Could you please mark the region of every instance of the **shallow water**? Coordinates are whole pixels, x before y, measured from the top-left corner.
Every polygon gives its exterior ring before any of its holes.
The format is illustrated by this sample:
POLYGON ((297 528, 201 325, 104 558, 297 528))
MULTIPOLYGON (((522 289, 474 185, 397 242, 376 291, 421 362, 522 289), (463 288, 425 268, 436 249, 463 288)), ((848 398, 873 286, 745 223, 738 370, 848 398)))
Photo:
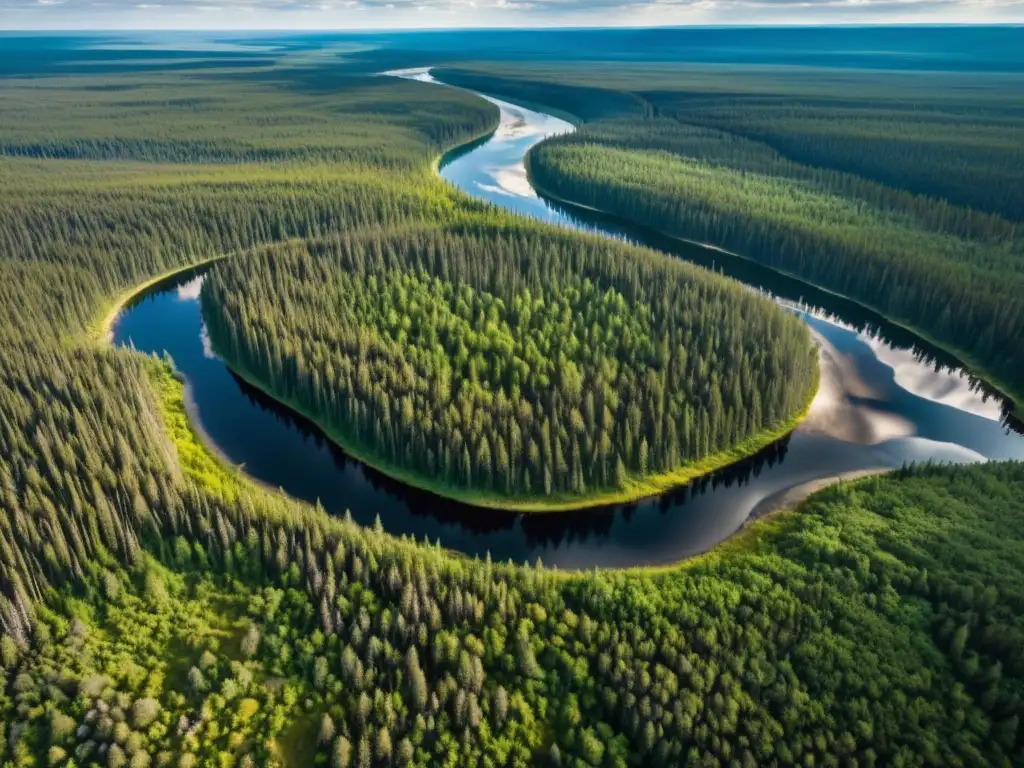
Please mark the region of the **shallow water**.
MULTIPOLYGON (((854 471, 928 460, 962 462, 1024 457, 1024 440, 1005 416, 1005 402, 967 374, 952 358, 857 305, 719 251, 683 244, 606 217, 547 202, 531 189, 522 162, 527 150, 547 136, 573 129, 558 118, 492 99, 502 110, 501 126, 490 139, 446 157, 440 174, 467 193, 513 211, 560 225, 642 243, 723 272, 761 290, 821 309, 800 310, 822 348, 822 387, 806 423, 786 438, 753 457, 674 492, 641 503, 564 513, 533 516, 467 507, 400 484, 353 460, 323 438, 315 426, 238 379, 210 349, 197 302, 205 268, 158 284, 126 308, 115 325, 115 344, 131 344, 143 352, 169 353, 189 382, 197 418, 219 450, 253 477, 341 515, 347 508, 358 522, 370 525, 378 515, 387 531, 440 541, 444 547, 499 560, 535 561, 564 568, 616 567, 669 563, 703 552, 738 530, 760 502, 808 481, 854 471)), ((404 74, 422 80, 430 77, 421 71, 404 74)))

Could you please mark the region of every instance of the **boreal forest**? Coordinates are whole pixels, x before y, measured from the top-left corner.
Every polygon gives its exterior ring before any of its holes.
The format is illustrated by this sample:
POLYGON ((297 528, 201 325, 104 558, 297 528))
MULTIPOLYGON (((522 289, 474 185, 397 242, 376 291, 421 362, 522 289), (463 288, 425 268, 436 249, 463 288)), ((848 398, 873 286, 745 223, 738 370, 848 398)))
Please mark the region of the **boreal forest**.
MULTIPOLYGON (((574 120, 578 130, 536 144, 522 177, 564 203, 735 252, 868 306, 970 366, 970 392, 981 404, 1003 403, 1006 421, 956 411, 992 428, 985 438, 1013 457, 1012 397, 1023 390, 1020 217, 1020 106, 1011 89, 952 88, 992 76, 1013 85, 1012 46, 978 46, 978 72, 925 73, 926 89, 858 54, 842 66, 799 36, 767 31, 763 50, 811 45, 784 77, 744 58, 745 73, 708 60, 685 30, 637 36, 614 32, 284 36, 193 47, 183 38, 127 45, 109 36, 0 35, 0 632, 0 767, 9 768, 520 766, 1012 766, 1024 764, 1024 462, 987 459, 979 442, 960 464, 914 461, 793 476, 806 493, 750 515, 695 556, 650 566, 631 547, 629 522, 653 513, 659 531, 688 508, 667 491, 680 485, 748 493, 824 429, 813 407, 842 360, 801 313, 724 274, 631 242, 529 220, 448 184, 436 169, 515 121, 472 89, 574 120), (123 336, 120 324, 164 300, 177 310, 155 324, 174 332, 197 305, 196 358, 217 365, 240 400, 269 399, 344 451, 349 504, 302 500, 232 457, 205 428, 217 417, 174 357, 123 336), (547 550, 554 557, 584 541, 637 558, 635 568, 555 568, 540 559, 460 552, 454 499, 470 503, 474 521, 579 515, 610 521, 599 535, 571 531, 547 550), (397 530, 388 506, 368 525, 346 510, 409 485, 425 494, 417 519, 442 514, 430 537, 397 530), (379 73, 427 65, 452 88, 379 73), (737 484, 711 470, 765 452, 737 484), (630 500, 612 511, 557 509, 630 500)), ((881 412, 878 391, 858 379, 846 401, 881 412)), ((956 33, 942 43, 954 54, 976 33, 956 33)), ((941 442, 907 434, 892 449, 941 442)))
POLYGON ((425 485, 471 491, 474 499, 508 502, 585 499, 597 491, 645 493, 686 478, 686 471, 767 433, 787 432, 817 390, 816 357, 805 327, 756 295, 706 272, 635 249, 480 220, 453 223, 451 231, 403 230, 392 236, 376 232, 324 243, 265 250, 215 269, 202 294, 211 341, 236 367, 337 430, 340 441, 425 485))
POLYGON ((528 156, 530 174, 537 187, 556 198, 605 211, 664 233, 722 247, 855 299, 961 353, 1013 392, 1024 391, 1024 283, 1024 253, 1019 234, 1024 214, 1024 99, 1016 88, 1000 89, 985 75, 961 73, 839 75, 824 85, 819 72, 697 71, 647 64, 592 68, 573 63, 563 67, 519 65, 496 74, 489 65, 476 70, 440 70, 449 81, 492 92, 556 103, 585 119, 580 131, 539 144, 528 156))

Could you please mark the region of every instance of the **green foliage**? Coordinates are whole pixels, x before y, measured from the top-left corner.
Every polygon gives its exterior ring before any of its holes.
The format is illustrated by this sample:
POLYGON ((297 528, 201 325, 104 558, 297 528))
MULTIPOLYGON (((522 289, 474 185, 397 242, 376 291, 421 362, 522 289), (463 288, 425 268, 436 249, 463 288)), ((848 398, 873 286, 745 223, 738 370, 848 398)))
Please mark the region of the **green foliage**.
POLYGON ((352 167, 416 171, 429 164, 441 150, 492 127, 497 109, 457 90, 438 98, 433 91, 411 82, 342 72, 325 65, 320 74, 326 86, 314 91, 301 88, 285 69, 271 75, 249 73, 182 78, 179 74, 72 75, 56 78, 6 80, 0 92, 0 111, 4 116, 0 141, 0 155, 30 158, 110 160, 168 164, 337 164, 352 167))
POLYGON ((577 133, 541 143, 529 156, 530 175, 540 188, 557 198, 596 208, 675 236, 720 246, 864 303, 965 356, 1013 394, 1023 389, 1024 353, 1016 340, 1024 335, 1024 256, 1019 237, 1021 170, 1019 125, 1024 102, 974 75, 933 74, 911 81, 897 73, 833 73, 824 87, 819 71, 796 69, 782 76, 752 69, 735 73, 667 64, 639 64, 617 68, 566 66, 518 66, 504 78, 489 70, 451 73, 456 77, 488 77, 493 92, 515 94, 528 85, 537 101, 556 100, 565 88, 586 94, 599 83, 603 93, 626 93, 646 103, 647 120, 638 115, 625 120, 609 98, 595 99, 594 120, 577 133))
POLYGON ((558 197, 608 211, 676 236, 720 245, 874 306, 888 316, 925 330, 929 335, 984 362, 993 374, 1020 387, 1024 353, 1015 341, 1024 331, 1024 255, 1016 241, 991 242, 972 240, 932 231, 904 213, 888 211, 817 188, 803 181, 759 174, 656 151, 637 151, 585 144, 582 137, 542 146, 531 155, 530 169, 540 186, 558 197))
POLYGON ((697 462, 789 421, 806 407, 816 388, 816 357, 803 325, 756 295, 698 269, 645 251, 523 226, 502 227, 484 220, 470 220, 447 232, 433 228, 354 236, 321 244, 294 245, 229 261, 211 272, 203 289, 204 314, 216 349, 270 391, 310 413, 359 454, 409 473, 421 482, 474 490, 510 500, 549 496, 577 498, 697 462))
MULTIPOLYGON (((209 72, 176 85, 179 93, 239 89, 214 142, 218 164, 155 163, 156 157, 210 160, 210 147, 173 144, 200 136, 202 104, 132 104, 140 86, 133 74, 0 84, 40 96, 17 102, 37 116, 46 151, 93 152, 90 162, 0 157, 0 295, 6 308, 0 331, 0 766, 533 765, 824 764, 1019 764, 1024 758, 1020 720, 1024 691, 1023 466, 1003 463, 960 469, 922 467, 825 491, 794 514, 759 523, 711 555, 667 571, 567 575, 469 560, 363 528, 247 484, 205 455, 184 421, 180 386, 164 364, 103 347, 88 333, 110 301, 132 286, 194 261, 300 236, 347 235, 301 246, 256 251, 253 268, 272 253, 336 275, 344 244, 381 242, 397 255, 404 238, 451 245, 453 264, 474 252, 459 244, 486 242, 507 265, 519 250, 469 226, 480 210, 430 180, 428 163, 438 136, 469 139, 470 125, 443 117, 474 101, 447 89, 424 90, 441 125, 417 129, 414 153, 395 142, 395 161, 370 168, 324 165, 308 154, 239 162, 231 132, 254 88, 275 88, 301 119, 270 111, 267 121, 299 128, 294 149, 312 136, 306 129, 332 99, 290 100, 288 68, 251 75, 209 72), (73 138, 84 87, 123 100, 107 121, 116 148, 146 162, 113 161, 88 113, 73 138), (172 142, 138 149, 160 134, 172 142)), ((666 270, 703 291, 727 322, 735 288, 602 245, 505 224, 505 235, 551 246, 550 266, 578 263, 541 287, 552 302, 588 295, 584 279, 607 295, 639 339, 624 350, 644 350, 674 306, 644 308, 639 284, 627 269, 666 270)), ((351 119, 383 133, 401 107, 413 86, 343 80, 325 63, 321 85, 345 92, 351 119), (358 109, 360 88, 382 90, 358 109)), ((385 270, 393 306, 406 285, 475 330, 476 316, 451 304, 457 293, 423 264, 385 270)), ((487 289, 484 261, 462 280, 480 307, 512 327, 510 308, 527 284, 487 289)), ((25 146, 26 122, 3 110, 4 147, 25 146)), ((387 307, 363 294, 365 317, 382 318, 387 307)), ((577 353, 616 359, 620 349, 609 344, 577 353)), ((604 323, 611 311, 595 295, 594 314, 604 323)), ((646 462, 657 462, 657 441, 649 441, 646 462)), ((255 143, 251 123, 239 136, 255 143)))
POLYGON ((119 576, 123 586, 114 601, 102 597, 103 572, 89 567, 79 597, 55 596, 42 604, 32 645, 17 654, 4 717, 16 727, 10 754, 75 753, 81 764, 95 764, 98 755, 193 755, 199 765, 225 754, 263 764, 358 764, 359 759, 531 765, 542 755, 591 765, 674 764, 685 760, 820 761, 838 753, 856 760, 917 765, 1018 760, 1024 599, 1017 573, 1023 543, 1014 535, 1024 514, 1024 468, 1019 464, 993 464, 967 469, 925 467, 823 491, 796 514, 756 524, 748 536, 683 568, 657 573, 604 573, 565 578, 547 572, 462 561, 287 505, 275 514, 265 497, 191 507, 209 524, 199 539, 214 568, 180 573, 146 560, 119 576), (265 639, 248 661, 233 656, 228 637, 256 625, 265 639), (154 573, 165 583, 166 596, 154 603, 144 588, 154 573), (204 676, 200 688, 177 681, 174 668, 204 676), (141 711, 155 718, 146 728, 136 719, 141 711), (252 542, 242 558, 233 541, 252 542))

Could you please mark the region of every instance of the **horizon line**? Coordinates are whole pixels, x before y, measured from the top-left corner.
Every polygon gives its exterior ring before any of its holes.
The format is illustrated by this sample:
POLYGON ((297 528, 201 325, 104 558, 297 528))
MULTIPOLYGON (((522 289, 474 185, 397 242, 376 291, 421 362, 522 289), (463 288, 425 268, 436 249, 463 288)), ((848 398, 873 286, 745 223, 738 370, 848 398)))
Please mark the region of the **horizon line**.
POLYGON ((877 29, 914 27, 921 28, 1024 28, 1024 18, 1018 21, 964 22, 931 22, 909 21, 867 22, 818 22, 774 24, 726 23, 655 25, 553 25, 549 26, 495 25, 445 27, 393 27, 371 28, 365 27, 320 29, 299 27, 280 29, 266 28, 212 27, 151 28, 147 27, 127 28, 85 28, 79 29, 51 28, 0 28, 0 35, 21 34, 40 34, 69 35, 149 33, 169 34, 210 33, 231 32, 249 34, 285 35, 290 34, 321 35, 325 36, 338 33, 359 34, 463 32, 484 31, 606 31, 629 30, 788 29, 877 29))

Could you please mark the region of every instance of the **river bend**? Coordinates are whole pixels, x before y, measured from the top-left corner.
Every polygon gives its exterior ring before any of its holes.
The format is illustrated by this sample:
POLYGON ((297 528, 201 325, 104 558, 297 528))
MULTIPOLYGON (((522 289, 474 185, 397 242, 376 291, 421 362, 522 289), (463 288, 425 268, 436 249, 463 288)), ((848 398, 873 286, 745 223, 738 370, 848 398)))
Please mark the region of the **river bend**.
MULTIPOLYGON (((341 515, 348 509, 356 521, 370 525, 378 516, 388 532, 441 541, 442 546, 469 554, 519 562, 537 560, 566 569, 667 564, 704 552, 742 527, 750 515, 794 494, 797 488, 843 474, 891 468, 920 461, 967 462, 1024 457, 1020 425, 1008 417, 1008 403, 969 374, 955 359, 858 305, 714 249, 681 243, 607 217, 544 200, 531 187, 522 161, 527 151, 546 137, 574 129, 571 123, 484 95, 501 109, 501 124, 491 137, 445 157, 439 173, 465 193, 518 213, 557 225, 640 243, 711 268, 796 305, 822 350, 822 385, 809 417, 794 433, 755 456, 663 496, 632 504, 554 514, 527 515, 468 507, 400 484, 351 458, 324 437, 314 425, 236 377, 211 349, 197 301, 207 267, 166 279, 127 304, 114 325, 114 342, 148 353, 169 353, 189 384, 190 412, 219 453, 257 480, 341 515)), ((392 74, 431 82, 426 69, 392 74)))

